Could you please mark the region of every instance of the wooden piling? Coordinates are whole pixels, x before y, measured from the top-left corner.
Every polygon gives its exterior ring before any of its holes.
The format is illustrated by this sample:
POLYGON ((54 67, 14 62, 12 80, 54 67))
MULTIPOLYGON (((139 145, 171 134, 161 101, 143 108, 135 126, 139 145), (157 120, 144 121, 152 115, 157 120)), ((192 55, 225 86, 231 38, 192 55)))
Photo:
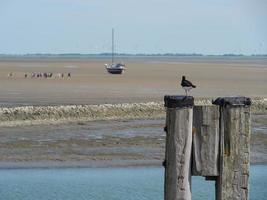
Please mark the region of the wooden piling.
POLYGON ((166 130, 167 134, 166 139, 165 166, 165 174, 164 197, 165 200, 191 200, 191 159, 192 137, 192 128, 193 112, 194 98, 190 96, 165 96, 164 99, 167 110, 166 119, 166 130))
POLYGON ((251 130, 250 121, 250 109, 251 101, 249 98, 241 97, 226 97, 217 99, 212 103, 220 106, 220 173, 216 181, 216 200, 248 200, 248 189, 249 167, 249 160, 250 150, 249 146, 250 142, 250 134, 251 130))
POLYGON ((218 163, 219 155, 219 106, 207 106, 194 106, 193 111, 193 135, 192 164, 192 176, 204 176, 207 178, 212 180, 211 176, 212 177, 219 175, 219 168, 218 163))

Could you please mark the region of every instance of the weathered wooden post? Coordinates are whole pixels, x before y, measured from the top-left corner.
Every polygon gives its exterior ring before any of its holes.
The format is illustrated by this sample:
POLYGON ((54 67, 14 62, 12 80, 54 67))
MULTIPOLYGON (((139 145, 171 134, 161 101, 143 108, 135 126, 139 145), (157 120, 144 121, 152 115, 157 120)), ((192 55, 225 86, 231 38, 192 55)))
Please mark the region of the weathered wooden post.
POLYGON ((193 145, 192 158, 193 156, 192 174, 194 176, 203 176, 210 180, 214 180, 214 177, 219 175, 219 167, 218 163, 219 159, 219 137, 220 139, 219 132, 219 106, 203 105, 205 106, 194 106, 193 111, 193 145))
POLYGON ((167 110, 166 119, 166 130, 167 134, 166 139, 165 166, 165 174, 164 197, 165 200, 191 200, 191 159, 192 137, 192 128, 193 112, 194 98, 190 96, 165 96, 164 99, 167 110))
POLYGON ((230 97, 218 98, 212 103, 215 105, 203 106, 194 106, 194 101, 193 97, 176 96, 165 96, 165 107, 167 107, 166 128, 167 135, 166 140, 165 165, 165 200, 191 200, 191 175, 206 177, 206 180, 216 180, 216 200, 248 200, 249 157, 250 151, 249 147, 250 143, 250 134, 251 130, 250 121, 250 111, 251 99, 244 97, 230 97))
POLYGON ((249 98, 241 97, 226 97, 222 98, 218 98, 212 103, 220 106, 220 173, 216 181, 216 200, 248 200, 248 182, 249 174, 250 134, 250 109, 251 101, 249 98))

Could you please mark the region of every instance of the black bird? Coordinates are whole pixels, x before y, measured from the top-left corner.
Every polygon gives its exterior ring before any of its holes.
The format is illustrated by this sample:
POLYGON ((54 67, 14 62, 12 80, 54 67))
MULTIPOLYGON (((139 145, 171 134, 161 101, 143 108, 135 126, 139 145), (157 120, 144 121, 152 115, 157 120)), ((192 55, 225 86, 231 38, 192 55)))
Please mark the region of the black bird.
POLYGON ((188 93, 192 88, 196 88, 197 87, 190 82, 191 81, 186 80, 186 77, 184 76, 182 76, 181 86, 182 86, 186 93, 186 97, 188 93))

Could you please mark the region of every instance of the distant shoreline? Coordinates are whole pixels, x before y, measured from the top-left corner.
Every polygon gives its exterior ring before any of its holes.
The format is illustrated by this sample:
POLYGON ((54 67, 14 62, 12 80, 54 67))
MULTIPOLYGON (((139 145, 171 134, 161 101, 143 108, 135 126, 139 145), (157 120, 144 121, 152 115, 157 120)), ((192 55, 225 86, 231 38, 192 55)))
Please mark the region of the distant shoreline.
MULTIPOLYGON (((152 54, 140 53, 134 54, 122 53, 118 53, 114 55, 117 57, 130 58, 149 58, 153 57, 164 58, 267 58, 267 54, 252 54, 248 55, 242 54, 233 54, 231 53, 227 54, 209 55, 194 53, 190 54, 184 53, 158 53, 152 54)), ((8 58, 12 59, 21 58, 28 58, 32 59, 37 58, 46 58, 50 59, 57 58, 65 58, 63 59, 71 58, 69 59, 75 58, 79 59, 86 58, 90 59, 91 58, 101 58, 99 59, 107 58, 111 58, 111 53, 88 54, 71 53, 61 54, 38 53, 36 54, 0 54, 0 59, 3 58, 8 58)))

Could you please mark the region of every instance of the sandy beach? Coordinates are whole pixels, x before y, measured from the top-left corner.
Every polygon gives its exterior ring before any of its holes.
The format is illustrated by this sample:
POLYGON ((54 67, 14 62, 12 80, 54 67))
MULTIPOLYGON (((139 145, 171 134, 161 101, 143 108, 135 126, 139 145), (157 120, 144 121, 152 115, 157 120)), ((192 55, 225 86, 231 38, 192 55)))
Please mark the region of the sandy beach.
POLYGON ((110 59, 96 58, 84 59, 58 58, 28 59, 30 58, 4 59, 0 59, 0 105, 44 105, 79 104, 94 104, 111 103, 134 102, 162 101, 165 94, 185 94, 180 86, 181 76, 185 75, 198 87, 189 94, 198 97, 212 97, 238 95, 254 97, 267 97, 267 58, 222 58, 192 57, 170 58, 148 57, 146 58, 129 58, 117 59, 123 61, 127 67, 126 72, 122 75, 111 75, 107 73, 104 67, 104 63, 109 63, 110 59), (39 72, 66 73, 64 78, 53 78, 49 79, 39 78, 24 78, 25 73, 29 75, 33 72, 39 72), (69 71, 72 75, 71 79, 65 76, 69 71), (14 74, 12 78, 6 77, 10 73, 14 74))
POLYGON ((251 164, 267 163, 267 126, 266 122, 267 74, 267 58, 168 58, 150 57, 148 58, 126 58, 122 60, 128 65, 124 75, 109 75, 104 68, 104 64, 109 62, 109 59, 98 58, 84 59, 56 58, 28 59, 30 58, 0 59, 0 103, 1 107, 0 146, 0 168, 63 167, 97 167, 140 166, 160 166, 164 158, 165 135, 163 131, 164 119, 163 96, 167 94, 185 94, 180 85, 181 76, 185 75, 196 84, 197 88, 190 93, 197 98, 200 103, 202 97, 214 98, 221 96, 242 95, 261 99, 259 104, 253 104, 251 151, 252 149, 251 164), (30 78, 30 74, 34 72, 51 72, 55 74, 64 73, 64 78, 55 77, 49 78, 30 78), (117 104, 122 103, 152 102, 152 101, 159 103, 135 104, 117 104), (71 71, 71 79, 65 76, 71 71), (13 77, 7 77, 8 73, 13 73, 13 77), (107 104, 91 106, 89 104, 107 104), (29 77, 24 77, 25 72, 29 77))

